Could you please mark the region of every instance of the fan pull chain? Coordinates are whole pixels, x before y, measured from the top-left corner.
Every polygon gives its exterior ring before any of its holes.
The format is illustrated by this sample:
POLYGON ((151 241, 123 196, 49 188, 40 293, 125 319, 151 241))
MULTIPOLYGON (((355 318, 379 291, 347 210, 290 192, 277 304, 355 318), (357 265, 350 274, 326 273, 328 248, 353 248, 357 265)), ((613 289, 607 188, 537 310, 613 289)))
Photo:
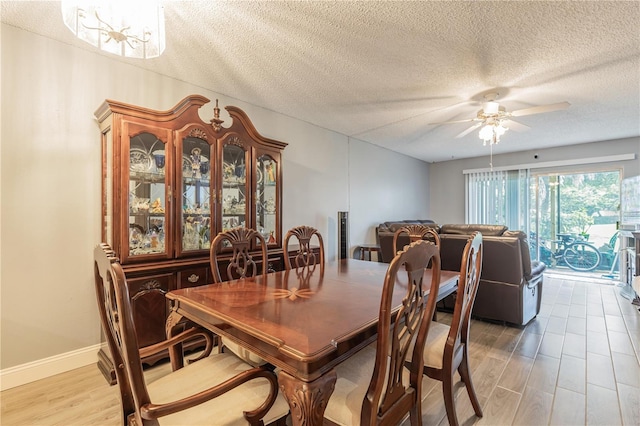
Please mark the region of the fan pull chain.
POLYGON ((493 143, 491 143, 490 146, 490 171, 493 172, 493 164, 492 160, 493 150, 493 143))

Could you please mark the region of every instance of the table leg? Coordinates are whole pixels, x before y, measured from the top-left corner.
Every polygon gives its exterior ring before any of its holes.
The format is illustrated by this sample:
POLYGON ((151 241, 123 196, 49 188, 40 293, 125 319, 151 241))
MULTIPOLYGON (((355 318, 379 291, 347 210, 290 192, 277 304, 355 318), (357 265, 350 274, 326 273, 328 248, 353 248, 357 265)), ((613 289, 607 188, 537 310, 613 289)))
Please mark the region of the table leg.
POLYGON ((332 370, 326 374, 311 382, 305 382, 298 379, 283 371, 279 372, 278 377, 280 388, 289 404, 293 426, 309 426, 322 425, 324 420, 324 412, 330 397, 334 390, 337 377, 335 370, 332 370))

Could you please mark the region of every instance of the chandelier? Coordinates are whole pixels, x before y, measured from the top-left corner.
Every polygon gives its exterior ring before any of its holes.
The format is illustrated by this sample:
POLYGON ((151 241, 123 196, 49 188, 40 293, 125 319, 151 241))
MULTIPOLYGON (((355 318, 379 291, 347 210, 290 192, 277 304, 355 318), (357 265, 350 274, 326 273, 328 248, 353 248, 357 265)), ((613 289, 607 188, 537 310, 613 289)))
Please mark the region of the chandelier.
POLYGON ((508 127, 505 127, 501 119, 488 118, 485 122, 481 128, 479 132, 479 138, 483 140, 483 145, 485 146, 488 144, 492 145, 496 144, 500 141, 500 137, 508 130, 508 127))
POLYGON ((103 0, 81 1, 61 0, 61 7, 64 24, 80 39, 106 52, 125 57, 145 59, 158 57, 164 52, 165 44, 164 10, 158 1, 117 0, 113 1, 103 0))

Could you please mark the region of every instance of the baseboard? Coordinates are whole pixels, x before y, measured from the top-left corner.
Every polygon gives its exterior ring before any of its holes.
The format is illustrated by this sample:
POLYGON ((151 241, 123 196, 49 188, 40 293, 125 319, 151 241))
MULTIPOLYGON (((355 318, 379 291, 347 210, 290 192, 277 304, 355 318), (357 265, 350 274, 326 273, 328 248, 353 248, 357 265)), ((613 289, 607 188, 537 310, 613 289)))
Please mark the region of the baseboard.
POLYGON ((9 389, 58 374, 98 362, 97 354, 101 347, 101 343, 92 346, 73 351, 9 368, 0 371, 0 392, 9 389))

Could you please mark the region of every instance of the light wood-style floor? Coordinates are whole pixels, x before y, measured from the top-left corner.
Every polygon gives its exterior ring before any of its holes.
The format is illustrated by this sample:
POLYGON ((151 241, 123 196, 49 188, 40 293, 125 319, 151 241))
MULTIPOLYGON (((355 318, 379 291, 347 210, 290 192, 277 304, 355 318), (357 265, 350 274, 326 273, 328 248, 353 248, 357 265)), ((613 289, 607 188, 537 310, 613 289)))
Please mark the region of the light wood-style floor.
MULTIPOLYGON (((640 315, 637 307, 619 295, 619 289, 615 284, 548 275, 545 279, 541 312, 537 318, 524 328, 511 327, 474 320, 471 330, 472 375, 484 413, 483 419, 475 417, 465 390, 459 383, 456 404, 460 424, 520 425, 640 425, 640 315)), ((92 365, 2 392, 0 421, 3 426, 69 425, 119 425, 118 411, 119 401, 116 388, 108 386, 96 367, 92 365)), ((423 406, 423 424, 428 425, 447 425, 447 421, 439 383, 428 379, 423 406)), ((151 380, 169 372, 168 364, 164 364, 148 370, 147 374, 151 380)), ((438 319, 445 322, 451 317, 440 312, 438 319)))

